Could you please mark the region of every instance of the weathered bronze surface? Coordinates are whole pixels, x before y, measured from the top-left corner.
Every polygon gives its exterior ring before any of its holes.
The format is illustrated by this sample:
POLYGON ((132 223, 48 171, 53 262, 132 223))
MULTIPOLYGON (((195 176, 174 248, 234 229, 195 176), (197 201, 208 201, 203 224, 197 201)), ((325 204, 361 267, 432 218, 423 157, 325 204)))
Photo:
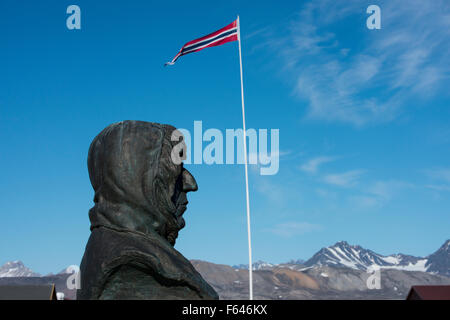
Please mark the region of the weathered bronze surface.
POLYGON ((173 247, 179 231, 186 224, 182 216, 188 203, 186 193, 198 189, 195 179, 182 165, 174 164, 171 158, 172 147, 179 142, 171 142, 171 135, 175 128, 171 126, 139 121, 124 121, 107 126, 92 142, 89 150, 88 161, 89 176, 95 192, 94 207, 90 209, 91 233, 80 267, 81 279, 81 287, 77 292, 77 299, 218 299, 218 295, 194 268, 190 262, 173 247))

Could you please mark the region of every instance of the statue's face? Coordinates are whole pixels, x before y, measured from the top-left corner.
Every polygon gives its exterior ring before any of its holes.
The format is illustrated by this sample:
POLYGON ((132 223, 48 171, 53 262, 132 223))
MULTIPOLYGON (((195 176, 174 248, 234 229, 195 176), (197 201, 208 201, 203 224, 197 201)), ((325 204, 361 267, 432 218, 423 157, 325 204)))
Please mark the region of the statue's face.
POLYGON ((192 174, 181 165, 181 172, 179 175, 175 184, 174 191, 171 199, 176 208, 176 212, 175 215, 179 224, 181 230, 184 226, 185 222, 182 216, 185 211, 187 207, 188 202, 187 197, 187 192, 196 191, 198 188, 196 181, 192 174))
MULTIPOLYGON (((185 221, 182 215, 186 211, 188 202, 187 197, 187 193, 193 191, 197 191, 198 187, 195 179, 189 171, 183 167, 182 163, 178 165, 173 163, 170 158, 162 162, 161 168, 164 179, 164 183, 169 185, 158 188, 158 196, 164 204, 163 207, 164 214, 163 215, 165 221, 162 221, 161 226, 164 226, 161 233, 173 246, 178 235, 178 231, 185 226, 185 221)), ((170 153, 166 150, 163 154, 167 157, 170 153)))

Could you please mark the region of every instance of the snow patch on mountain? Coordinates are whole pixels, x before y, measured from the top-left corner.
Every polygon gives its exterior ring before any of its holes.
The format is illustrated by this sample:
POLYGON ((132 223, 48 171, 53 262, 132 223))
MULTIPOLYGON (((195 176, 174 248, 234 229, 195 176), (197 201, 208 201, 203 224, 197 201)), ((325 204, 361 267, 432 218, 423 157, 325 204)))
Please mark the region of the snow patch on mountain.
MULTIPOLYGON (((269 263, 259 260, 252 264, 252 270, 259 270, 270 269, 278 265, 269 263)), ((238 265, 231 266, 234 268, 237 269, 247 269, 248 271, 248 264, 240 264, 238 265)))
POLYGON ((426 272, 428 268, 427 263, 429 259, 401 254, 397 254, 386 256, 381 255, 357 245, 350 245, 345 241, 341 241, 329 247, 323 248, 304 264, 308 267, 323 266, 345 267, 360 270, 377 267, 381 269, 393 269, 409 271, 419 271, 426 272))
POLYGON ((41 275, 32 271, 32 270, 26 267, 22 262, 17 260, 18 261, 13 261, 5 263, 4 265, 0 267, 0 278, 5 277, 40 277, 41 275))

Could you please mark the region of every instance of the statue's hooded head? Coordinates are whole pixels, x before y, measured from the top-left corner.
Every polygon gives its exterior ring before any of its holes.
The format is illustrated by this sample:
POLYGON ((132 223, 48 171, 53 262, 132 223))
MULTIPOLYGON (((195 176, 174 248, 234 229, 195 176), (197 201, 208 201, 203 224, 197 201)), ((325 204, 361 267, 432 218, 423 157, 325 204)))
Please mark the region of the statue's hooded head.
POLYGON ((91 229, 101 226, 147 234, 158 234, 174 246, 178 231, 184 227, 185 222, 182 215, 186 209, 187 201, 186 192, 197 190, 197 184, 192 175, 184 168, 182 163, 178 164, 172 160, 172 149, 181 141, 171 141, 172 133, 176 130, 173 126, 139 121, 124 121, 107 126, 92 142, 89 150, 88 165, 90 180, 95 191, 94 206, 89 213, 91 224, 91 229))

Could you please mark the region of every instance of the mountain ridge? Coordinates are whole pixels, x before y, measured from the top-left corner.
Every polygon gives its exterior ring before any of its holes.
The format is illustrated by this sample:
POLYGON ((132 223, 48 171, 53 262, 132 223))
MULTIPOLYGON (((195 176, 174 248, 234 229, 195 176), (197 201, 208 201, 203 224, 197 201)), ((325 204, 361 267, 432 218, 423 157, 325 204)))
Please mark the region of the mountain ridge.
MULTIPOLYGON (((381 255, 369 249, 365 249, 359 245, 352 245, 343 240, 337 242, 333 245, 322 248, 309 259, 305 261, 300 259, 296 260, 291 260, 285 263, 275 264, 259 260, 253 263, 253 270, 263 270, 283 266, 298 270, 304 270, 315 267, 326 266, 348 268, 357 270, 366 271, 370 268, 388 269, 392 269, 408 271, 418 271, 450 276, 450 240, 445 241, 443 245, 435 252, 425 257, 409 255, 409 254, 398 253, 387 255, 381 255)), ((248 269, 248 264, 233 265, 233 268, 240 269, 248 269)))
POLYGON ((18 260, 14 261, 7 262, 2 266, 0 268, 0 278, 5 277, 39 277, 42 276, 38 273, 33 272, 33 271, 25 266, 22 261, 18 260))
MULTIPOLYGON (((253 270, 269 270, 281 267, 293 270, 301 271, 316 267, 325 267, 348 268, 362 271, 366 271, 370 268, 388 269, 392 269, 408 271, 419 271, 442 275, 450 277, 450 238, 435 252, 425 257, 421 257, 398 253, 385 256, 364 248, 359 245, 352 245, 345 241, 338 241, 333 245, 322 248, 309 259, 305 261, 300 259, 296 260, 291 260, 285 263, 275 264, 259 260, 253 263, 253 270)), ((41 275, 26 267, 20 260, 5 263, 0 269, 0 278, 5 277, 40 277, 41 275)), ((241 264, 231 266, 235 269, 248 269, 248 264, 241 264)), ((67 268, 56 274, 68 273, 67 268)))

